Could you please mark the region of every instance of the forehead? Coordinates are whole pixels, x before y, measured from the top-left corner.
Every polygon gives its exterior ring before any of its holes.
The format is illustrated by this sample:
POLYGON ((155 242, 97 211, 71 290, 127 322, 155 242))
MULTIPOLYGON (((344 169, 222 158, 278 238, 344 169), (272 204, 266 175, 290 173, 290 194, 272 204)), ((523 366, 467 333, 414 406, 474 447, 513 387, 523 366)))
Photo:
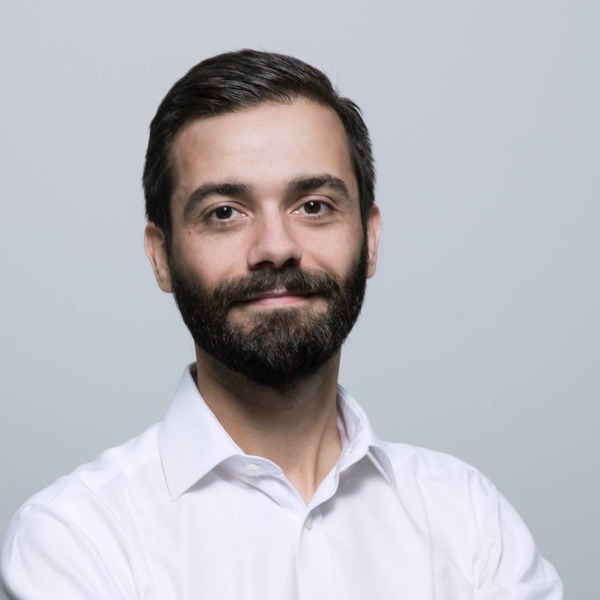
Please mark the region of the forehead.
POLYGON ((267 103, 233 113, 198 119, 186 124, 177 135, 173 147, 173 157, 177 180, 174 199, 181 199, 207 181, 237 181, 264 188, 282 185, 293 178, 313 173, 326 173, 344 180, 354 197, 358 192, 344 128, 337 114, 330 108, 306 99, 300 99, 288 104, 267 103))

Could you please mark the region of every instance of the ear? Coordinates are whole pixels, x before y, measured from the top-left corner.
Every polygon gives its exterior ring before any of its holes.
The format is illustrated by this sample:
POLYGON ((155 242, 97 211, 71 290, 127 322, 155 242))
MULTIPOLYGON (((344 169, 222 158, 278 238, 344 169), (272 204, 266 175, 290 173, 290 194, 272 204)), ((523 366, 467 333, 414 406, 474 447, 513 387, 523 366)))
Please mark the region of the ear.
POLYGON ((172 292, 171 279, 167 256, 167 250, 165 238, 162 229, 152 222, 149 222, 146 226, 144 233, 144 248, 153 269, 156 280, 161 290, 165 292, 172 292))
POLYGON ((379 208, 375 203, 371 208, 367 218, 366 231, 367 235, 368 255, 368 260, 367 277, 370 278, 375 274, 377 261, 377 256, 381 226, 381 216, 379 208))

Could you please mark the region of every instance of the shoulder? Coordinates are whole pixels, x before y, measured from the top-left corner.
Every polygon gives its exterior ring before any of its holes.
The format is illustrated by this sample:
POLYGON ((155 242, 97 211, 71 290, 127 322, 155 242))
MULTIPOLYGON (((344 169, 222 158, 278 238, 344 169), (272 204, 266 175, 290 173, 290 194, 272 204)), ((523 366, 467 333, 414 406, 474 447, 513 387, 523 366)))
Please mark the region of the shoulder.
POLYGON ((133 440, 104 452, 92 462, 83 465, 33 496, 21 506, 9 524, 4 542, 0 567, 0 583, 16 595, 33 597, 35 584, 28 574, 36 573, 38 581, 51 581, 60 589, 56 594, 61 597, 75 597, 75 589, 81 590, 84 580, 92 598, 101 589, 104 597, 121 598, 123 590, 132 590, 131 576, 118 565, 128 565, 128 534, 137 505, 151 487, 164 486, 156 440, 158 426, 155 425, 133 440))
POLYGON ((475 467, 451 455, 411 445, 383 442, 382 447, 386 450, 392 466, 397 493, 412 506, 419 506, 436 531, 445 531, 454 537, 459 537, 467 530, 473 539, 486 540, 496 540, 502 536, 502 530, 505 526, 528 539, 529 532, 515 511, 499 492, 491 481, 475 467))
POLYGON ((20 507, 9 525, 5 545, 9 545, 17 537, 39 537, 45 523, 52 528, 52 522, 69 521, 74 527, 110 521, 123 522, 132 498, 144 492, 150 487, 164 484, 156 441, 158 425, 154 425, 139 436, 123 444, 105 451, 94 460, 80 466, 68 475, 61 477, 49 486, 31 497, 20 507))
MULTIPOLYGON (((440 547, 459 547, 472 549, 470 561, 477 566, 479 584, 482 588, 495 589, 499 582, 518 582, 521 587, 527 582, 558 594, 562 588, 559 577, 553 567, 539 555, 530 531, 517 512, 490 480, 475 467, 459 459, 447 454, 409 445, 382 442, 382 446, 387 452, 391 462, 396 480, 396 491, 407 504, 421 507, 431 532, 440 547)), ((548 595, 553 598, 561 596, 548 595)))
POLYGON ((386 451, 391 463, 398 488, 407 494, 409 489, 418 494, 422 502, 433 511, 443 510, 446 514, 450 513, 468 515, 479 520, 484 518, 483 513, 494 508, 504 500, 492 482, 477 468, 449 454, 406 444, 382 442, 382 446, 386 451))
POLYGON ((434 480, 442 478, 450 479, 457 477, 482 476, 477 468, 449 454, 417 446, 401 443, 396 443, 381 441, 381 446, 386 452, 390 459, 396 473, 407 471, 414 474, 418 473, 434 480))

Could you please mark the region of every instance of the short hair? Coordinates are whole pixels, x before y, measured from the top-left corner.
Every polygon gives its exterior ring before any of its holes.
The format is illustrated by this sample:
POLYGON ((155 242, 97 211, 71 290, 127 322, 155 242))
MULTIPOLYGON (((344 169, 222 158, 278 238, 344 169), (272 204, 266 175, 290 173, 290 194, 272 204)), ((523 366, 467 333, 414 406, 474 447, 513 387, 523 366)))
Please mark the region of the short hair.
POLYGON ((273 53, 246 49, 222 54, 206 59, 195 66, 170 89, 160 104, 151 124, 143 176, 143 183, 146 205, 146 218, 162 228, 169 249, 172 233, 170 204, 176 181, 176 175, 172 157, 172 147, 176 136, 183 126, 195 119, 231 113, 268 102, 289 103, 298 98, 306 98, 333 109, 340 119, 346 132, 350 156, 358 184, 361 218, 364 226, 370 209, 374 202, 375 170, 369 134, 358 106, 350 100, 341 96, 327 76, 321 71, 294 57, 273 53))

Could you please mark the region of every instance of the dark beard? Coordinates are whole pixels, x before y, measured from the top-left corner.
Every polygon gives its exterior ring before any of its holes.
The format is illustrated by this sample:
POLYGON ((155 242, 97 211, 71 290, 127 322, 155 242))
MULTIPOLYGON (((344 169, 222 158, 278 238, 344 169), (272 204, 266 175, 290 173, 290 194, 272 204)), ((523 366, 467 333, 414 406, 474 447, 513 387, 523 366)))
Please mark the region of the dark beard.
POLYGON ((357 319, 363 303, 366 284, 367 260, 367 247, 364 243, 358 258, 345 279, 340 282, 325 272, 300 268, 296 266, 276 270, 265 268, 223 283, 211 290, 206 288, 173 257, 169 256, 173 293, 180 313, 197 346, 228 368, 257 383, 281 390, 290 389, 315 373, 338 352, 357 319), (326 310, 301 307, 293 307, 259 311, 242 324, 231 324, 229 316, 229 309, 249 298, 275 290, 284 290, 301 294, 313 294, 325 300, 326 310))

